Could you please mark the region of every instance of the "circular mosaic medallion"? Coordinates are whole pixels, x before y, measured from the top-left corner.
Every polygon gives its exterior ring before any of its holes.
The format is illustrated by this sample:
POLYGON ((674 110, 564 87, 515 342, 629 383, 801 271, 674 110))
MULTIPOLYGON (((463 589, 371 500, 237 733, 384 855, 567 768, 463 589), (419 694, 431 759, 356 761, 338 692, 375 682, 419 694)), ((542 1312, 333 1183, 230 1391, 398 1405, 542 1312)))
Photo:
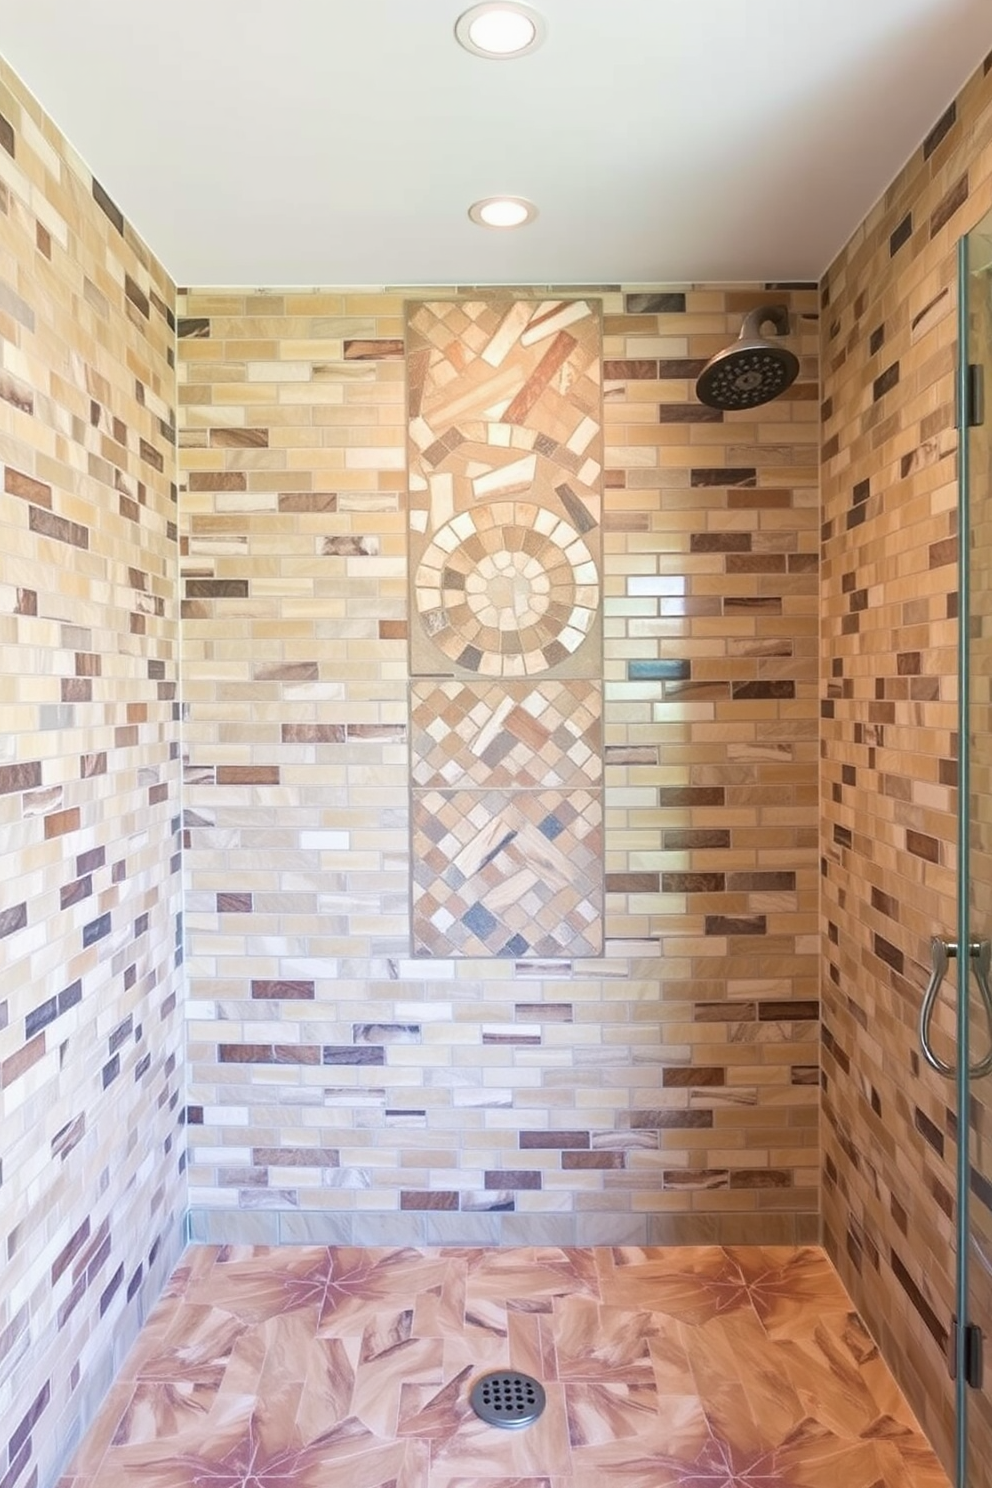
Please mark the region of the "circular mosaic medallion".
POLYGON ((530 676, 550 670, 578 650, 591 631, 599 601, 599 576, 591 553, 577 530, 554 512, 523 500, 461 513, 440 528, 422 557, 415 579, 416 602, 425 630, 446 657, 467 669, 488 676, 530 676))

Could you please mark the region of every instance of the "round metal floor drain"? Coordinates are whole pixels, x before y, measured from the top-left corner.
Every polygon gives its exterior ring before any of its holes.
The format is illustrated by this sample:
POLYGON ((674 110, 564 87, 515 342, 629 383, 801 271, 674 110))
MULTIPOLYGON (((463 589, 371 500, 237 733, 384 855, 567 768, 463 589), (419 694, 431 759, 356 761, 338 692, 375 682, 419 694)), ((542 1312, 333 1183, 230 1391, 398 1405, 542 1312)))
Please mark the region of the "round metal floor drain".
POLYGON ((499 1371, 482 1376, 473 1386, 470 1396, 470 1404, 477 1415, 488 1424, 507 1429, 517 1429, 525 1427, 537 1420, 545 1408, 546 1396, 542 1385, 531 1376, 514 1371, 499 1371))

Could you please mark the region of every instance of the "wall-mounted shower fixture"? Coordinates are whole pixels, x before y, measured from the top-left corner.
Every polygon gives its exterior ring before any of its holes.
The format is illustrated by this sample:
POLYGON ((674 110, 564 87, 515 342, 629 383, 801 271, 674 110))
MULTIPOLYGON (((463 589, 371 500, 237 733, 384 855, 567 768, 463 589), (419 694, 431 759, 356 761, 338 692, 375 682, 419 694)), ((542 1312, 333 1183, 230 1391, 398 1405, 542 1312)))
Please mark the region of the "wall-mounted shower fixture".
POLYGON ((762 337, 761 327, 770 322, 779 336, 788 336, 790 325, 788 308, 783 305, 766 305, 746 314, 738 340, 711 358, 697 380, 696 391, 699 400, 709 406, 723 410, 734 410, 755 407, 770 401, 786 390, 796 378, 800 369, 799 359, 793 352, 762 337))

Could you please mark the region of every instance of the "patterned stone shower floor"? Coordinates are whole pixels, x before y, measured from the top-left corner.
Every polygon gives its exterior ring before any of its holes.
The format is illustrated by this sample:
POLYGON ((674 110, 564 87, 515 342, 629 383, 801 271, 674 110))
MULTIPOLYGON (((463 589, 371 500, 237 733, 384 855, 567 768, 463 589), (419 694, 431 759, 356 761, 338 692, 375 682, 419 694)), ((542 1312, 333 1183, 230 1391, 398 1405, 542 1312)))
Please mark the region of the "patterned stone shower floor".
POLYGON ((815 1248, 406 1249, 194 1247, 187 1251, 60 1488, 441 1488, 949 1488, 944 1473, 823 1252, 815 1248), (548 1406, 538 1422, 519 1432, 483 1425, 467 1404, 472 1381, 488 1369, 526 1370, 544 1383, 548 1406))

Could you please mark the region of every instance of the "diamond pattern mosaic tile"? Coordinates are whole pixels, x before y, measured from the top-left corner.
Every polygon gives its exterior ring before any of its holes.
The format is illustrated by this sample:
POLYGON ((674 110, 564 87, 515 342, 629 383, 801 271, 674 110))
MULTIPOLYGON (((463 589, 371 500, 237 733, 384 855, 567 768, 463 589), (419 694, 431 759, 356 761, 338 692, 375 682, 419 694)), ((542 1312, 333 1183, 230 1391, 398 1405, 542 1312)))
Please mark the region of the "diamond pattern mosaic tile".
POLYGON ((413 799, 413 937, 415 954, 442 958, 469 957, 597 956, 602 950, 602 807, 599 792, 545 790, 532 792, 415 791, 413 799))
POLYGON ((407 326, 409 509, 414 624, 411 639, 412 673, 465 672, 484 676, 527 677, 548 673, 592 677, 601 676, 600 587, 603 444, 600 371, 601 337, 599 310, 587 301, 498 300, 430 302, 409 306, 407 326))
POLYGON ((594 681, 546 682, 539 687, 519 683, 417 682, 411 688, 412 779, 414 787, 496 787, 522 789, 558 786, 598 786, 602 777, 602 686, 594 681))

